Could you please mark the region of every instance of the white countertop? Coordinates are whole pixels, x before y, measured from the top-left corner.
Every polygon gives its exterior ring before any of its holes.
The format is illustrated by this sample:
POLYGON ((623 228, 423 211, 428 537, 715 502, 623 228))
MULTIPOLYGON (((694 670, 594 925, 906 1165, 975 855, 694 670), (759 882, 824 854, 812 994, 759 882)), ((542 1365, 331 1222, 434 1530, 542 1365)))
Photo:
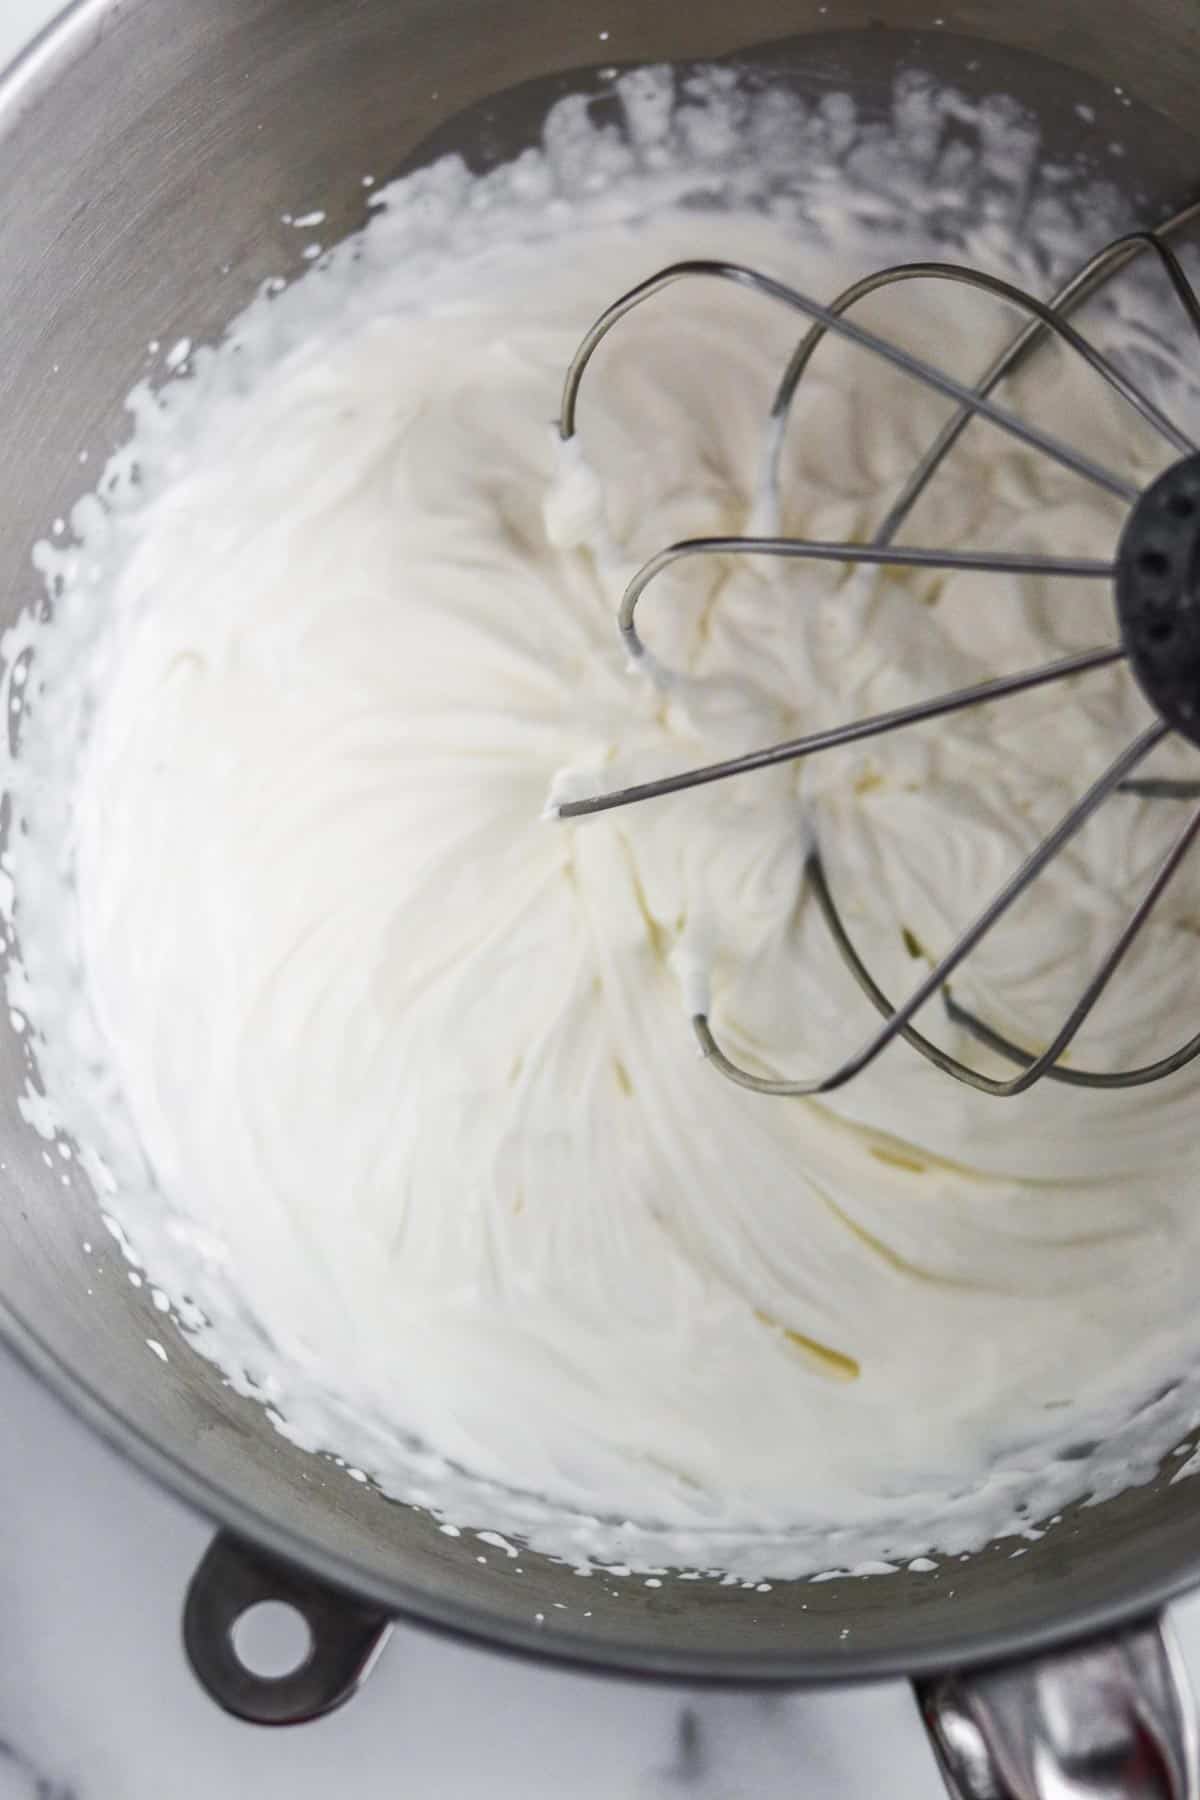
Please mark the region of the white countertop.
POLYGON ((903 1683, 849 1693, 768 1697, 688 1692, 538 1669, 402 1628, 396 1631, 369 1682, 342 1712, 318 1724, 269 1732, 225 1718, 196 1686, 180 1649, 179 1612, 186 1584, 208 1541, 209 1529, 128 1469, 9 1363, 0 1361, 0 1639, 0 1741, 14 1756, 0 1762, 0 1800, 309 1800, 351 1790, 357 1800, 660 1800, 683 1793, 707 1800, 936 1800, 941 1788, 903 1683), (682 1720, 693 1714, 691 1750, 681 1755, 682 1720))
MULTIPOLYGON (((208 1527, 124 1466, 15 1367, 0 1359, 0 1800, 212 1800, 215 1795, 274 1800, 311 1800, 352 1787, 356 1800, 658 1800, 682 1793, 709 1800, 936 1800, 942 1790, 905 1686, 899 1683, 848 1692, 765 1697, 693 1693, 541 1670, 400 1628, 366 1687, 341 1714, 289 1733, 257 1730, 225 1718, 198 1689, 183 1659, 179 1626, 182 1594, 209 1537, 208 1527)), ((57 10, 58 0, 0 0, 0 66, 57 10)), ((1200 1672, 1200 1600, 1176 1608, 1176 1622, 1194 1673, 1200 1672)))

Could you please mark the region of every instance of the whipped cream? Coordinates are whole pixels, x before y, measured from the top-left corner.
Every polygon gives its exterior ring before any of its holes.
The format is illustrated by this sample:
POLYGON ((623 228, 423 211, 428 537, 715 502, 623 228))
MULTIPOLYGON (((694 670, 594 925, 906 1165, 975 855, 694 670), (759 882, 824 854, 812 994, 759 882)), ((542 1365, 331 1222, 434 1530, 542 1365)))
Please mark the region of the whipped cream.
MULTIPOLYGON (((546 797, 644 779, 1114 640, 1105 582, 706 559, 669 570, 647 593, 639 623, 665 683, 628 671, 614 623, 623 583, 672 539, 747 529, 771 394, 798 334, 793 315, 715 282, 683 283, 621 325, 585 377, 576 445, 554 431, 563 373, 585 327, 615 293, 675 259, 717 255, 757 266, 826 300, 870 266, 945 242, 1023 280, 1084 242, 1060 202, 968 231, 926 173, 893 192, 904 157, 844 158, 852 111, 807 115, 780 95, 746 111, 724 80, 677 109, 662 72, 625 83, 625 135, 560 108, 541 153, 477 182, 451 161, 389 194, 367 234, 193 356, 191 379, 134 396, 136 430, 64 549, 42 550, 56 618, 19 627, 6 648, 26 695, 7 855, 21 945, 8 996, 33 1029, 49 1104, 192 1338, 296 1440, 361 1466, 389 1492, 558 1551, 794 1575, 850 1560, 974 1548, 1029 1518, 1145 1478, 1195 1421, 1196 1072, 1126 1094, 1042 1087, 1010 1103, 966 1091, 897 1044, 854 1084, 820 1102, 767 1101, 728 1085, 696 1057, 686 1014, 702 992, 730 1052, 773 1073, 823 1072, 875 1026, 805 890, 804 857, 815 838, 858 944, 887 992, 902 995, 1150 715, 1120 667, 846 750, 577 824, 543 819, 546 797)), ((1052 1034, 1183 822, 1179 808, 1115 796, 961 973, 957 996, 1025 1044, 1052 1034)), ((800 386, 783 450, 777 503, 785 532, 864 542, 947 413, 944 400, 831 339, 800 386)), ((986 424, 976 422, 915 510, 903 542, 1095 557, 1112 550, 1123 507, 986 424)), ((1185 869, 1072 1053, 1079 1066, 1112 1067, 1170 1049, 1200 1018, 1200 878, 1185 869)), ((1171 453, 1093 374, 1051 345, 1002 398, 1140 485, 1171 453)), ((967 290, 913 282, 863 307, 862 322, 972 381, 1015 327, 1008 309, 967 290)), ((1169 350, 1155 288, 1093 322, 1184 425, 1198 413, 1169 350)), ((993 195, 999 155, 993 118, 978 151, 993 195)), ((970 1056, 932 1006, 919 1022, 970 1056)), ((1184 750, 1156 757, 1156 771, 1194 769, 1184 750)))

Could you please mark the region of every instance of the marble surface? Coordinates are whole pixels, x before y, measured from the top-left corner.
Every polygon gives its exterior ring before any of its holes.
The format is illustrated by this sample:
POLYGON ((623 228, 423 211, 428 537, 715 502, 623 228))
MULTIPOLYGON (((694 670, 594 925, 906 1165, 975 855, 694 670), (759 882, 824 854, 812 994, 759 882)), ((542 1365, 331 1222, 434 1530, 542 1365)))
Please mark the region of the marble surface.
POLYGON ((179 1614, 183 1588, 208 1539, 208 1528, 123 1465, 9 1362, 0 1365, 0 1800, 210 1800, 216 1795, 272 1800, 314 1800, 352 1785, 360 1800, 673 1800, 935 1800, 942 1791, 905 1685, 897 1682, 849 1692, 771 1696, 691 1692, 540 1669, 400 1628, 361 1694, 332 1719, 284 1732, 262 1731, 225 1718, 196 1687, 179 1648, 179 1614))
MULTIPOLYGON (((15 1366, 0 1357, 0 1800, 210 1800, 214 1794, 270 1800, 312 1800, 352 1785, 357 1800, 662 1800, 685 1793, 701 1800, 934 1800, 941 1786, 903 1683, 840 1692, 767 1697, 675 1690, 538 1669, 399 1628, 366 1688, 341 1715, 292 1732, 262 1732, 224 1718, 195 1686, 180 1648, 179 1619, 184 1586, 208 1539, 208 1527, 118 1461, 15 1366)), ((0 0, 0 66, 56 9, 55 0, 0 0)), ((1200 1672, 1199 1600, 1176 1609, 1176 1622, 1194 1673, 1200 1672)))

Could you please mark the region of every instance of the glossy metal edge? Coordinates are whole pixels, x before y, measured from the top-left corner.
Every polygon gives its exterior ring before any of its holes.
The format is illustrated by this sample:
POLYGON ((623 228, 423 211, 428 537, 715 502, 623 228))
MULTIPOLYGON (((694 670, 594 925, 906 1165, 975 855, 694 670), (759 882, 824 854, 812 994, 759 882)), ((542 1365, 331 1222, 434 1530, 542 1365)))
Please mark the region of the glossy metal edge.
POLYGON ((1105 1795, 1114 1800, 1198 1800, 1196 1705, 1188 1674, 1172 1632, 1161 1616, 1152 1616, 1110 1636, 1025 1660, 916 1682, 916 1697, 943 1779, 955 1800, 999 1800, 999 1796, 1105 1795))
MULTIPOLYGON (((911 1655, 848 1651, 833 1655, 742 1653, 729 1656, 652 1651, 635 1644, 588 1645, 567 1640, 549 1641, 542 1630, 496 1619, 485 1610, 460 1606, 395 1580, 383 1581, 274 1521, 179 1457, 166 1453, 98 1393, 80 1373, 64 1363, 29 1324, 0 1301, 0 1344, 74 1415, 119 1454, 179 1500, 214 1523, 334 1588, 381 1607, 409 1624, 532 1660, 608 1675, 739 1686, 822 1685, 923 1675, 1021 1656, 1103 1633, 1163 1606, 1200 1584, 1200 1555, 1181 1564, 1178 1572, 1151 1584, 1130 1583, 1103 1601, 1069 1608, 1055 1621, 1027 1631, 1014 1628, 986 1636, 953 1633, 911 1655)), ((0 76, 0 154, 10 126, 52 86, 58 72, 87 51, 116 21, 154 0, 74 0, 0 76)))

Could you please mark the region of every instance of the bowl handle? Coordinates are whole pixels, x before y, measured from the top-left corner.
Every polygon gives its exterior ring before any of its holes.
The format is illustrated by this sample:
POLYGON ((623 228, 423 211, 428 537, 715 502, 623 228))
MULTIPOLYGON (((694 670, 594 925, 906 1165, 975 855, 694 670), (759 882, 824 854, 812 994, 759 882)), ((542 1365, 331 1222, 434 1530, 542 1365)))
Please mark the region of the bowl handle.
POLYGON ((192 1669, 207 1692, 225 1711, 251 1723, 271 1725, 302 1724, 332 1711, 349 1700, 369 1673, 390 1632, 393 1620, 386 1613, 320 1584, 308 1576, 222 1533, 215 1537, 189 1585, 183 1620, 184 1645, 192 1669), (308 1629, 311 1645, 296 1668, 275 1677, 254 1672, 239 1656, 234 1634, 238 1622, 263 1601, 281 1603, 300 1615, 308 1629))
POLYGON ((1198 1800, 1195 1706, 1179 1653, 1161 1618, 1153 1617, 1108 1636, 1028 1658, 920 1680, 916 1683, 918 1701, 950 1794, 957 1800, 1198 1800))

